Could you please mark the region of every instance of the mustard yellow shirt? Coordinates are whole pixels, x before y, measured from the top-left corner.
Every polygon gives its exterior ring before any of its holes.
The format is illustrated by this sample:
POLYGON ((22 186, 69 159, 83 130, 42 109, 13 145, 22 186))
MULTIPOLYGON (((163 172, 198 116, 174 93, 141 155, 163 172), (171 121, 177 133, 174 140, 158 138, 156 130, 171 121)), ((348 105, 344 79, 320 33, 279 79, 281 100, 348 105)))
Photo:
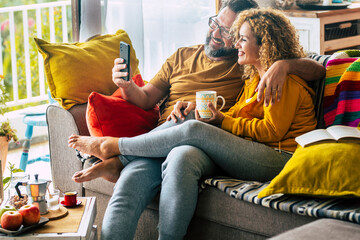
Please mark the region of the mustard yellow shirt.
POLYGON ((222 123, 222 128, 236 135, 259 142, 263 143, 271 147, 293 152, 296 148, 295 137, 315 129, 317 122, 315 118, 314 106, 312 100, 313 90, 307 86, 306 82, 294 75, 288 75, 283 87, 283 92, 280 102, 274 102, 276 103, 265 108, 264 101, 257 102, 257 97, 258 93, 254 91, 260 81, 258 76, 251 81, 246 79, 243 92, 239 100, 228 112, 224 113, 225 117, 222 123))
POLYGON ((213 90, 225 98, 226 102, 224 109, 226 111, 235 104, 236 99, 239 94, 244 82, 242 79, 243 68, 237 64, 237 57, 230 59, 219 61, 210 60, 205 54, 204 49, 204 45, 198 45, 191 47, 186 47, 178 49, 173 55, 169 57, 160 70, 150 82, 154 86, 163 91, 170 94, 161 118, 160 123, 164 122, 173 109, 173 107, 177 101, 186 101, 195 102, 197 91, 209 90, 213 90))

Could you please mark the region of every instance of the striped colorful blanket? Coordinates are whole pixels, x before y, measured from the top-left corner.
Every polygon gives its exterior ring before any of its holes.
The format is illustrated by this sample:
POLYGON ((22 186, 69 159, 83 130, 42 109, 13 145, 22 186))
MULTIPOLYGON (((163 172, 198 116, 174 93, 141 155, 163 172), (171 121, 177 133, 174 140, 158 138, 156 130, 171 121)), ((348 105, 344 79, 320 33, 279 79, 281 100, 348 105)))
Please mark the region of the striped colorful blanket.
POLYGON ((326 127, 333 125, 344 125, 356 127, 360 125, 360 50, 348 50, 335 53, 332 56, 329 60, 326 67, 326 76, 323 105, 324 109, 324 119, 326 127))
POLYGON ((216 177, 212 178, 206 179, 202 187, 209 185, 217 188, 234 198, 252 203, 279 210, 307 216, 323 218, 333 218, 352 222, 360 224, 360 198, 322 198, 310 197, 291 195, 277 194, 262 198, 257 197, 259 192, 263 189, 268 186, 268 183, 262 183, 254 181, 245 181, 224 177, 216 177))

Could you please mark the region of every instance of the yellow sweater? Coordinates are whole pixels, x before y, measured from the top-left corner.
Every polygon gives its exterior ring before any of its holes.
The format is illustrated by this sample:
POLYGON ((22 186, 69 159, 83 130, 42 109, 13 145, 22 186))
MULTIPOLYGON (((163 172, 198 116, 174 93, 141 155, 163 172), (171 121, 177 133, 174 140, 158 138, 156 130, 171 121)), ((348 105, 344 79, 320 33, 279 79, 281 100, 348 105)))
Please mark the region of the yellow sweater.
POLYGON ((257 102, 257 97, 258 93, 255 90, 259 81, 259 76, 251 81, 247 80, 244 87, 243 92, 238 102, 224 114, 225 118, 222 123, 222 128, 236 135, 252 140, 263 143, 271 147, 293 152, 297 145, 294 139, 298 136, 311 130, 315 129, 317 122, 315 118, 314 106, 311 95, 314 95, 313 90, 307 86, 306 82, 294 75, 288 75, 283 87, 283 92, 280 102, 274 102, 276 103, 265 108, 264 101, 257 102))

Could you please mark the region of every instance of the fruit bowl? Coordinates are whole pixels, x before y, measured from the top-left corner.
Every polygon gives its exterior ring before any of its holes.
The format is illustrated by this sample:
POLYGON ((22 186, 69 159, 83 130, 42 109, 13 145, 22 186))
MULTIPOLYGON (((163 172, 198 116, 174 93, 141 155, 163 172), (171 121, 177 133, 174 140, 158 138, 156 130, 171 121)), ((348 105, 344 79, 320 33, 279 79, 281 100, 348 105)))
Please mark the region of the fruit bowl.
POLYGON ((44 217, 40 217, 40 219, 39 223, 35 224, 30 226, 24 227, 24 225, 20 225, 22 226, 17 230, 15 231, 7 230, 1 227, 1 224, 0 227, 0 234, 3 233, 7 235, 11 235, 13 236, 21 234, 32 229, 37 228, 45 224, 49 221, 49 219, 44 217))

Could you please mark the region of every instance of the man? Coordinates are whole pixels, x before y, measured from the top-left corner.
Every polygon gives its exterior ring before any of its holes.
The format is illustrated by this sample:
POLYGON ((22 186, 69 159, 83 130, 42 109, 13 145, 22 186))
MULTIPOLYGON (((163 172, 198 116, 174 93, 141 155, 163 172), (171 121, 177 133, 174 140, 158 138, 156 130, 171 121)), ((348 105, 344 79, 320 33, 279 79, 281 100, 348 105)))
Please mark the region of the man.
MULTIPOLYGON (((203 151, 191 146, 181 146, 172 150, 166 159, 142 158, 131 159, 119 175, 119 170, 125 163, 116 158, 106 160, 88 169, 75 174, 73 179, 78 182, 87 181, 99 177, 115 182, 114 192, 111 198, 103 220, 102 231, 102 239, 133 239, 139 218, 145 208, 159 191, 161 185, 159 212, 159 239, 183 239, 196 207, 198 191, 198 183, 201 179, 219 174, 220 170, 203 151), (187 211, 182 210, 187 207, 187 211)), ((131 81, 127 82, 122 79, 128 73, 118 72, 125 67, 120 59, 115 60, 115 65, 113 69, 113 80, 122 90, 124 98, 132 103, 145 109, 150 109, 164 97, 169 95, 160 123, 164 122, 166 118, 175 120, 161 125, 157 129, 163 128, 173 124, 179 119, 184 119, 193 107, 189 102, 195 102, 195 91, 206 90, 216 90, 218 94, 225 97, 227 103, 224 111, 234 104, 242 86, 242 69, 237 63, 237 52, 234 48, 229 30, 240 11, 257 6, 253 0, 230 0, 224 2, 221 10, 218 15, 209 19, 209 29, 205 45, 201 45, 179 49, 168 59, 154 78, 144 87, 140 88, 131 81)), ((309 59, 295 59, 290 61, 279 61, 274 64, 263 77, 258 89, 260 98, 265 97, 265 104, 275 103, 275 97, 280 98, 282 86, 288 73, 299 75, 305 80, 320 79, 325 71, 321 65, 309 59)))

